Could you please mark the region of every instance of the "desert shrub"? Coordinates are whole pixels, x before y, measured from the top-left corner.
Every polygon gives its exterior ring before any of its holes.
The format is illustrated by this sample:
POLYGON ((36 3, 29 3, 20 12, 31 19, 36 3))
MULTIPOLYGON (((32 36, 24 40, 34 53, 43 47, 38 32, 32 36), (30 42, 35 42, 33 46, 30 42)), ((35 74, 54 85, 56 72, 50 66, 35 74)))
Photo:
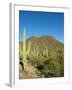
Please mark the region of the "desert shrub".
POLYGON ((58 77, 63 76, 63 69, 62 71, 63 68, 61 64, 58 64, 60 63, 56 60, 50 57, 50 58, 47 59, 49 60, 45 60, 42 65, 43 68, 41 69, 39 69, 44 76, 47 77, 58 77))
POLYGON ((54 52, 50 53, 51 54, 47 57, 45 57, 41 54, 37 56, 29 56, 28 59, 30 63, 40 71, 43 76, 47 78, 48 77, 60 77, 64 76, 64 60, 63 53, 61 51, 57 52, 57 53, 53 51, 54 52))
POLYGON ((44 58, 42 55, 37 55, 39 56, 34 56, 30 57, 30 60, 29 60, 32 65, 34 66, 38 66, 43 64, 44 58))

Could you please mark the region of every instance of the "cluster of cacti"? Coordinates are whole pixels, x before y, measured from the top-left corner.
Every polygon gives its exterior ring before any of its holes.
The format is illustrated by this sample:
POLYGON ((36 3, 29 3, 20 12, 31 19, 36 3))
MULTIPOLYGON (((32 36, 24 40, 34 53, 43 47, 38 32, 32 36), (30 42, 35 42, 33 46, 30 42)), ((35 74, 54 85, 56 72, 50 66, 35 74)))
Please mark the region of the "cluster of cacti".
POLYGON ((39 53, 39 51, 36 45, 34 45, 33 52, 33 56, 37 56, 39 53))
POLYGON ((41 52, 44 57, 48 57, 48 47, 47 49, 46 47, 42 49, 41 52))
POLYGON ((35 43, 31 49, 30 54, 30 55, 34 56, 38 56, 39 52, 39 49, 37 45, 35 43))
POLYGON ((35 43, 34 45, 30 52, 30 55, 35 56, 42 55, 48 57, 48 48, 43 48, 39 49, 39 48, 35 43))

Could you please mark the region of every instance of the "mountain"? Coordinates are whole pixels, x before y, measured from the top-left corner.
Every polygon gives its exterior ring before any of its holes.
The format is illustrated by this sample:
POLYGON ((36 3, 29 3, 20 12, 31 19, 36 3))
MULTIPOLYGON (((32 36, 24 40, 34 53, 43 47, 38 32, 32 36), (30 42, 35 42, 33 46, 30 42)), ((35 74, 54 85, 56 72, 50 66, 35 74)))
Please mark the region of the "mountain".
POLYGON ((63 45, 64 47, 63 43, 60 42, 51 36, 45 36, 37 37, 33 36, 28 39, 27 40, 27 48, 28 46, 28 42, 31 42, 30 54, 34 53, 33 54, 33 55, 37 55, 42 53, 42 54, 46 53, 46 54, 50 52, 55 51, 57 52, 59 50, 63 50, 63 45))
MULTIPOLYGON (((28 49, 29 45, 29 41, 31 44, 30 49, 28 55, 27 54, 27 59, 28 63, 29 63, 41 73, 40 76, 41 77, 48 77, 46 78, 51 77, 63 77, 64 75, 64 44, 61 42, 57 40, 53 37, 49 35, 45 35, 45 36, 38 37, 34 36, 31 37, 26 40, 26 49, 28 49)), ((19 42, 19 46, 22 51, 22 42, 19 42)), ((23 57, 19 54, 20 55, 20 59, 23 57)))
POLYGON ((35 45, 39 45, 43 46, 43 45, 51 47, 61 46, 62 45, 63 47, 63 43, 61 42, 60 42, 51 36, 45 36, 37 37, 34 36, 30 37, 28 40, 27 38, 27 42, 30 41, 31 41, 32 45, 35 44, 33 45, 37 44, 35 45))

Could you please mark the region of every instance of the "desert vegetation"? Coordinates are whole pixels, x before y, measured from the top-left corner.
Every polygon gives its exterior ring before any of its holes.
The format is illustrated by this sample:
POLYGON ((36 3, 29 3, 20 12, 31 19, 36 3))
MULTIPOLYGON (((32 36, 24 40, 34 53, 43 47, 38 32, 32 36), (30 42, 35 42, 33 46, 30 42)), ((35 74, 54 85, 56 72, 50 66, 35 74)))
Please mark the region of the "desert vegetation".
POLYGON ((28 48, 28 51, 25 58, 24 54, 25 52, 24 53, 22 52, 23 48, 23 44, 24 46, 23 42, 19 42, 19 48, 20 46, 19 51, 19 55, 20 63, 23 62, 23 64, 26 64, 23 71, 21 72, 21 71, 20 69, 20 74, 22 73, 22 77, 21 75, 20 77, 21 79, 26 78, 46 78, 59 77, 63 77, 64 75, 64 44, 58 41, 51 36, 47 36, 37 37, 34 36, 30 37, 30 38, 26 40, 26 51, 28 48), (24 57, 25 59, 27 60, 23 61, 24 57))

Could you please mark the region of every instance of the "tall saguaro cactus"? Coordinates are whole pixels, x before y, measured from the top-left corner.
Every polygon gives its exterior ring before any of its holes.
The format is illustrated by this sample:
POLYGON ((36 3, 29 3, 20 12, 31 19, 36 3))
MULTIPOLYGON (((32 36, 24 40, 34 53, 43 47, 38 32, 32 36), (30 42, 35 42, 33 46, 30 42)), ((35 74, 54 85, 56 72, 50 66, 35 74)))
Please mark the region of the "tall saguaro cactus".
POLYGON ((20 53, 23 58, 22 61, 24 65, 24 69, 25 67, 25 62, 27 59, 26 58, 30 51, 31 46, 31 42, 29 40, 28 44, 28 48, 26 48, 26 32, 25 28, 24 28, 22 36, 23 40, 22 47, 22 51, 20 48, 20 53))
POLYGON ((25 27, 23 31, 23 60, 26 60, 26 56, 29 54, 30 51, 30 47, 31 47, 31 42, 29 41, 29 43, 28 43, 28 48, 26 48, 26 30, 25 30, 25 27), (27 49, 27 50, 26 50, 27 49))
POLYGON ((24 27, 23 34, 23 60, 26 60, 26 32, 24 27))

